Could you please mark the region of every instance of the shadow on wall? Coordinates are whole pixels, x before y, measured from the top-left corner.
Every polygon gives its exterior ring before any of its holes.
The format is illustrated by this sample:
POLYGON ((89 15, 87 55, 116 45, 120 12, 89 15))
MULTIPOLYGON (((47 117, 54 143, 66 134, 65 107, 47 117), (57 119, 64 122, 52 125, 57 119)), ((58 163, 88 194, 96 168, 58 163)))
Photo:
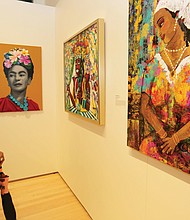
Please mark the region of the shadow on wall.
POLYGON ((190 184, 189 174, 186 173, 176 168, 164 163, 154 159, 144 154, 143 153, 133 149, 129 148, 130 150, 130 156, 131 156, 149 165, 155 169, 159 169, 159 170, 168 174, 189 184, 190 184))
POLYGON ((20 1, 33 3, 33 0, 17 0, 20 1))
POLYGON ((52 6, 56 6, 56 4, 57 4, 59 0, 17 0, 19 1, 28 2, 29 3, 33 3, 45 5, 52 6))

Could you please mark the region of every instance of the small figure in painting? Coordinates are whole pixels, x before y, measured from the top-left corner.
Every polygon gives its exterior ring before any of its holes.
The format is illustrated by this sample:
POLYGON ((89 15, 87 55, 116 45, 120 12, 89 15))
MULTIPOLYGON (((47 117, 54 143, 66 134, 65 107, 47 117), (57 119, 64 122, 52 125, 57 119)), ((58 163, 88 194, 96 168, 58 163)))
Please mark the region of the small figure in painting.
POLYGON ((86 55, 84 63, 84 80, 83 85, 84 83, 83 96, 83 105, 82 105, 84 109, 86 109, 88 112, 90 109, 90 101, 91 89, 92 91, 91 86, 91 77, 92 65, 88 55, 86 55))
POLYGON ((90 110, 90 105, 91 87, 90 83, 91 77, 92 65, 88 55, 85 54, 84 51, 87 50, 87 45, 85 45, 82 41, 79 45, 79 42, 73 50, 75 55, 73 59, 73 65, 72 69, 73 69, 72 75, 71 82, 67 87, 67 91, 69 95, 72 105, 77 111, 81 112, 85 112, 90 110), (81 50, 82 51, 84 52, 82 54, 81 50))
POLYGON ((75 101, 75 105, 78 106, 82 104, 82 92, 83 88, 82 84, 83 84, 84 71, 83 62, 82 58, 80 58, 78 57, 75 61, 75 67, 74 69, 75 73, 74 73, 72 78, 73 82, 73 97, 75 101))
POLYGON ((32 82, 34 70, 34 66, 31 58, 28 52, 28 50, 17 48, 15 48, 4 54, 4 60, 3 64, 4 72, 10 88, 10 93, 7 97, 1 98, 0 99, 0 112, 6 112, 27 111, 34 111, 39 110, 39 108, 38 104, 31 99, 30 99, 26 97, 26 93, 28 85, 32 82))
POLYGON ((190 0, 160 0, 156 8, 154 15, 154 26, 161 39, 164 44, 164 48, 160 50, 148 64, 144 75, 143 82, 141 100, 141 112, 148 123, 149 129, 140 145, 140 151, 150 156, 182 170, 185 172, 190 173, 190 46, 190 14, 188 13, 190 10, 190 0))

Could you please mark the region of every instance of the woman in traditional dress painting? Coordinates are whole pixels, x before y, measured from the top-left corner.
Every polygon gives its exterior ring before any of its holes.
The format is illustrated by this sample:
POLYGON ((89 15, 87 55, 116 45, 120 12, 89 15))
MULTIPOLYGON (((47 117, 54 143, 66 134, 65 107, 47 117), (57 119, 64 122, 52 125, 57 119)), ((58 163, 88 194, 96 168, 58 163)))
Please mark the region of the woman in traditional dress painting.
POLYGON ((181 169, 185 172, 190 173, 190 45, 190 0, 160 0, 156 8, 154 15, 154 26, 165 46, 163 50, 161 50, 147 66, 143 79, 141 102, 141 112, 148 123, 149 127, 145 137, 141 143, 139 150, 148 155, 166 163, 174 167, 181 169))
POLYGON ((4 54, 4 60, 3 64, 4 72, 10 88, 10 94, 6 97, 0 98, 0 112, 5 112, 26 111, 34 111, 39 110, 39 107, 37 103, 30 99, 26 97, 26 93, 28 85, 30 85, 31 82, 33 78, 34 68, 34 66, 31 58, 27 50, 19 48, 15 48, 4 54))

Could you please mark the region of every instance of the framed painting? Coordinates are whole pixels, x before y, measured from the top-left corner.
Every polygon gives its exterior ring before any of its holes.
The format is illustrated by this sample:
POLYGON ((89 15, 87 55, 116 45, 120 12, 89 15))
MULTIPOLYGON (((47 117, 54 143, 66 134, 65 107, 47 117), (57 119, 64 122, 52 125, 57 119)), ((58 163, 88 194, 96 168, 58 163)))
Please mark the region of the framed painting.
POLYGON ((190 77, 190 13, 190 0, 185 1, 169 0, 129 0, 129 37, 128 82, 128 119, 127 142, 129 146, 149 156, 189 174, 190 172, 190 77))
POLYGON ((76 115, 96 123, 100 125, 104 125, 104 19, 97 19, 89 25, 66 41, 64 44, 64 82, 65 110, 68 112, 76 115))
POLYGON ((39 111, 43 109, 42 102, 42 52, 41 47, 35 46, 24 45, 10 44, 6 44, 0 43, 0 60, 1 64, 0 73, 0 80, 1 84, 0 89, 0 112, 18 112, 35 111, 39 111))

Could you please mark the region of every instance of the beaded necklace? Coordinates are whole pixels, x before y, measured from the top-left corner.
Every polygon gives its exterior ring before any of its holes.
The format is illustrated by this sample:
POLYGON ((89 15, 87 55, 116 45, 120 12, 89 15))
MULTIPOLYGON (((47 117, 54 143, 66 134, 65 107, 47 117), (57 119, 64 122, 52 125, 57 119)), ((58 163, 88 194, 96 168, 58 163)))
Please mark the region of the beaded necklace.
POLYGON ((171 53, 175 52, 173 53, 181 51, 185 49, 186 45, 184 45, 184 46, 178 49, 171 49, 165 48, 166 51, 171 53))
POLYGON ((18 106, 25 111, 28 111, 28 103, 26 98, 24 98, 24 103, 23 104, 21 103, 10 94, 9 95, 10 100, 16 104, 18 106))
POLYGON ((180 62, 183 55, 187 48, 188 47, 184 47, 179 57, 179 58, 176 63, 175 66, 173 64, 167 52, 166 48, 164 48, 164 51, 167 58, 172 68, 171 72, 173 73, 176 69, 179 63, 180 62))

